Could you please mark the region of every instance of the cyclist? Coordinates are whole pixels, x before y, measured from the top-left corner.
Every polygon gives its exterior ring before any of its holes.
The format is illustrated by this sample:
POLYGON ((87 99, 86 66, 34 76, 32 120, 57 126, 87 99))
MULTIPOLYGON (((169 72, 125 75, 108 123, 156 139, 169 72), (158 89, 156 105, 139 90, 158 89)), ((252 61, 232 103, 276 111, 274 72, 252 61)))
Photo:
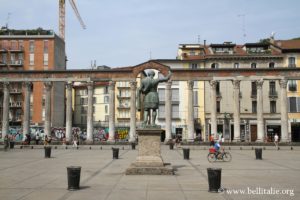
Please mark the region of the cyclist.
POLYGON ((217 159, 218 157, 219 156, 221 147, 219 141, 217 140, 214 145, 214 147, 216 151, 215 153, 216 157, 217 159))

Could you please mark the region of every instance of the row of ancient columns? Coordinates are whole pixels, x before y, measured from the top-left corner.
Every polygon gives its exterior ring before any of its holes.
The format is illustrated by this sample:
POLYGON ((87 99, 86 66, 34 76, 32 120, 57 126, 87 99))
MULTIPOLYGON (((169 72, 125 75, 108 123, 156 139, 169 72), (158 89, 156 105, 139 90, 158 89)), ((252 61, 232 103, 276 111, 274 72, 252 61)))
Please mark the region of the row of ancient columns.
MULTIPOLYGON (((280 80, 281 96, 281 141, 288 141, 288 125, 287 102, 287 94, 286 90, 287 84, 287 80, 280 80)), ((262 90, 263 80, 256 81, 257 89, 257 126, 258 134, 257 141, 263 141, 264 135, 263 104, 263 95, 262 90)), ((172 95, 171 90, 172 82, 168 81, 166 84, 165 97, 165 112, 166 116, 165 119, 166 123, 165 132, 166 136, 165 141, 168 142, 172 137, 172 127, 171 123, 172 109, 172 95)), ((234 141, 240 141, 240 99, 239 95, 240 91, 240 80, 233 80, 234 96, 234 141)), ((111 142, 115 141, 115 81, 109 81, 109 136, 108 141, 111 142)), ((66 141, 71 141, 72 137, 72 91, 73 83, 69 81, 66 85, 66 141)), ((193 81, 188 81, 188 114, 187 118, 188 136, 188 141, 194 141, 194 119, 193 86, 193 81)), ((136 89, 137 85, 136 81, 131 81, 130 84, 131 95, 130 118, 130 142, 134 142, 136 137, 136 106, 131 106, 136 104, 136 89)), ((93 142, 93 90, 94 92, 93 82, 87 82, 88 94, 87 130, 87 142, 93 142)), ((24 83, 25 93, 23 123, 23 135, 29 134, 30 129, 30 96, 32 84, 31 82, 24 83)), ((52 82, 45 82, 45 135, 51 135, 51 94, 52 82)), ((3 109, 2 138, 8 133, 9 117, 9 83, 5 82, 3 85, 3 109)), ((211 91, 211 133, 216 135, 217 131, 216 91, 217 81, 210 81, 211 91)))
MULTIPOLYGON (((287 100, 287 80, 283 79, 279 81, 280 87, 281 117, 281 141, 284 142, 288 141, 288 123, 287 100)), ((257 142, 263 142, 265 134, 264 128, 263 107, 263 92, 262 88, 263 84, 263 79, 256 81, 257 91, 257 142)), ((234 132, 234 141, 240 141, 240 95, 239 97, 240 91, 240 80, 232 80, 234 97, 233 101, 233 105, 234 111, 233 110, 234 132)), ((211 134, 216 136, 217 132, 217 119, 216 100, 217 102, 216 95, 216 89, 217 81, 213 80, 211 82, 210 80, 211 92, 211 134)))

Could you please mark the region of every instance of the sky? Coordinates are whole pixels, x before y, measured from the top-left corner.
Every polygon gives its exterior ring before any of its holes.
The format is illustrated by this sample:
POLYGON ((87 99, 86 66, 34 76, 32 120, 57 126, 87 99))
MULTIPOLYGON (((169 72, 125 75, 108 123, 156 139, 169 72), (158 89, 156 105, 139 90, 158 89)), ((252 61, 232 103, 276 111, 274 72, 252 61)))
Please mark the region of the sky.
MULTIPOLYGON (((275 31, 275 39, 288 39, 300 37, 300 0, 294 0, 175 0, 75 0, 81 17, 88 28, 82 29, 68 1, 66 0, 66 51, 68 59, 67 69, 91 69, 91 61, 96 61, 97 66, 106 65, 111 67, 134 66, 152 59, 176 59, 178 45, 185 43, 202 43, 206 40, 207 44, 228 41, 238 44, 249 42, 256 42, 260 39, 270 37, 271 33, 275 31)), ((0 0, 0 26, 4 26, 7 22, 10 29, 34 29, 40 27, 53 30, 58 34, 58 6, 59 0, 0 0)))

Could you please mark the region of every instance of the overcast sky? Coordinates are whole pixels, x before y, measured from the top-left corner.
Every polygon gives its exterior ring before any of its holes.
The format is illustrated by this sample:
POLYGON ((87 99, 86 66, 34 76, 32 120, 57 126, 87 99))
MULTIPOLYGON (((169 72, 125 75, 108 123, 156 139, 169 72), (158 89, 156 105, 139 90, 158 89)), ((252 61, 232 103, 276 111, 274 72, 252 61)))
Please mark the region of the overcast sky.
MULTIPOLYGON (((96 60, 97 65, 105 65, 113 67, 122 66, 132 66, 146 61, 150 58, 155 59, 175 58, 178 44, 187 43, 198 43, 199 35, 202 44, 204 39, 209 43, 221 43, 225 41, 231 41, 235 43, 255 42, 262 38, 269 37, 273 31, 276 39, 287 39, 300 37, 300 10, 300 0, 76 0, 77 7, 88 29, 83 30, 67 0, 66 1, 66 50, 68 58, 68 69, 90 68, 91 60, 96 60)), ((58 0, 0 0, 0 26, 6 25, 8 13, 11 13, 8 22, 10 29, 33 29, 40 27, 53 30, 58 34, 58 0)))

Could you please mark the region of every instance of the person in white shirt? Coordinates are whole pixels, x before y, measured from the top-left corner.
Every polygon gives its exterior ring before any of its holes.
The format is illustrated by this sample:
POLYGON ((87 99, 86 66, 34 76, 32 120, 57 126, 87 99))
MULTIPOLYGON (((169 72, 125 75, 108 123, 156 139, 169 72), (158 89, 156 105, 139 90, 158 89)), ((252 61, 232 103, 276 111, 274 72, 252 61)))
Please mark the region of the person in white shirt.
POLYGON ((277 132, 274 137, 274 143, 276 147, 277 149, 278 147, 278 142, 279 138, 277 134, 277 132))

